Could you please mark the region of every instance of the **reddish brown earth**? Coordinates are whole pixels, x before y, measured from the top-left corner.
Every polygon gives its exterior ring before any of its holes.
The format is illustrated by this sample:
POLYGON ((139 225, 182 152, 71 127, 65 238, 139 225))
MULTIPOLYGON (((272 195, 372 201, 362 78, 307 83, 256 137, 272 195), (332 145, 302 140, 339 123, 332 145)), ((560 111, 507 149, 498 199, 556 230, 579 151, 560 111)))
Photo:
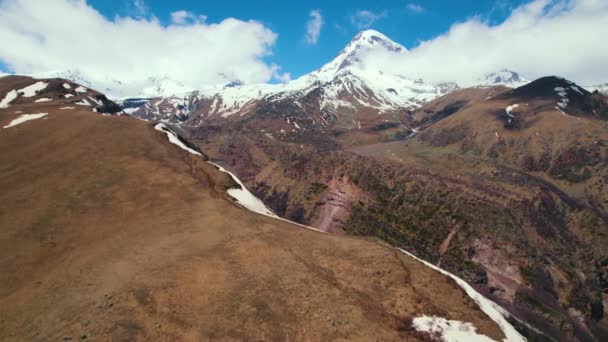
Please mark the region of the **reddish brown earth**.
POLYGON ((561 340, 602 340, 608 337, 608 307, 604 304, 608 289, 608 226, 606 181, 608 153, 607 99, 601 95, 575 91, 567 81, 550 76, 517 90, 500 87, 462 89, 428 103, 418 110, 395 114, 403 124, 421 130, 416 136, 391 142, 382 138, 369 139, 370 134, 386 132, 367 125, 348 129, 310 132, 299 139, 266 136, 260 131, 276 123, 261 114, 240 122, 211 122, 184 131, 215 160, 235 172, 280 216, 303 223, 352 235, 374 236, 411 251, 459 275, 543 333, 542 338, 561 340), (569 104, 563 113, 555 108, 560 99, 554 87, 568 87, 569 104), (505 108, 518 103, 511 122, 505 108))
POLYGON ((427 337, 411 330, 411 319, 424 313, 473 323, 480 332, 500 341, 504 337, 496 325, 485 316, 454 282, 378 240, 318 233, 289 223, 252 213, 235 204, 225 193, 235 183, 204 160, 169 143, 164 134, 153 129, 152 124, 130 118, 94 114, 88 109, 60 110, 64 100, 42 106, 20 102, 0 111, 0 128, 26 112, 48 112, 48 117, 0 130, 0 308, 0 341, 94 340, 419 340, 427 337))

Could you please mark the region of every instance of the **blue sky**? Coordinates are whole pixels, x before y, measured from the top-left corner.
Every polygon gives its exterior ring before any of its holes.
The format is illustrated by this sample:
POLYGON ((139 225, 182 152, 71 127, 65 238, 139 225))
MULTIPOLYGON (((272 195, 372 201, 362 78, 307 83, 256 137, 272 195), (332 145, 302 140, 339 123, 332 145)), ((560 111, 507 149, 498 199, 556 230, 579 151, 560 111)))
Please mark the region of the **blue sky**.
POLYGON ((432 83, 454 81, 464 86, 474 84, 480 76, 506 68, 517 72, 528 79, 557 74, 585 85, 608 82, 608 47, 602 34, 608 26, 608 1, 604 0, 374 0, 324 0, 295 1, 277 0, 213 0, 0 0, 0 40, 5 45, 0 51, 0 71, 31 75, 60 75, 77 73, 94 83, 110 86, 117 81, 131 84, 133 89, 144 86, 150 78, 170 78, 194 89, 225 84, 236 79, 245 83, 285 82, 315 70, 332 59, 360 30, 375 29, 407 47, 411 53, 394 59, 379 55, 372 63, 382 63, 384 71, 432 83))
POLYGON ((234 0, 230 1, 190 0, 171 1, 161 0, 91 0, 87 2, 111 20, 116 16, 135 16, 156 17, 165 25, 170 24, 172 12, 183 10, 207 16, 206 23, 217 23, 228 17, 233 17, 238 19, 259 21, 279 36, 272 50, 273 55, 266 59, 279 64, 284 72, 290 72, 293 78, 315 70, 332 59, 352 38, 357 32, 364 28, 376 29, 409 49, 416 46, 420 40, 429 40, 448 31, 452 24, 477 16, 491 24, 500 23, 509 15, 512 9, 526 2, 518 0, 507 1, 501 0, 437 0, 412 2, 403 0, 351 1, 344 0, 306 1, 262 0, 234 0), (324 22, 318 41, 313 45, 307 44, 305 38, 307 21, 312 10, 319 10, 324 22), (368 11, 379 17, 370 26, 360 26, 354 18, 359 11, 368 11))

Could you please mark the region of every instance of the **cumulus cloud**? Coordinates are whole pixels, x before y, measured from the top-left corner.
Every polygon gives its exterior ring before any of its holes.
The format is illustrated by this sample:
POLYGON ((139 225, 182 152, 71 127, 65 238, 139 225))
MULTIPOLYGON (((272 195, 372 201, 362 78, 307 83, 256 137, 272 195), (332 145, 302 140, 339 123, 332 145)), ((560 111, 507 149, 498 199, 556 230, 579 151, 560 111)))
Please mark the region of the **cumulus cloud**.
POLYGON ((608 26, 608 1, 602 0, 535 0, 514 9, 502 23, 493 26, 477 17, 454 25, 447 32, 431 40, 421 42, 418 46, 411 50, 408 56, 401 58, 382 53, 371 53, 366 60, 375 65, 381 65, 410 77, 419 77, 432 82, 455 80, 462 85, 469 85, 484 74, 506 68, 516 71, 530 79, 548 75, 560 75, 582 84, 592 84, 608 81, 608 46, 605 42, 605 33, 608 26))
POLYGON ((145 16, 147 14, 148 10, 147 6, 144 0, 133 0, 132 6, 136 15, 136 16, 141 17, 145 16))
POLYGON ((179 10, 181 11, 171 12, 171 17, 172 23, 179 25, 181 25, 193 23, 197 22, 197 23, 206 21, 207 17, 204 15, 197 15, 192 12, 183 10, 179 10))
POLYGON ((315 45, 317 42, 320 35, 321 29, 323 25, 323 19, 321 14, 319 10, 312 10, 309 15, 309 19, 306 26, 307 28, 306 37, 306 42, 311 45, 315 45))
POLYGON ((377 21, 387 15, 386 11, 379 13, 375 13, 371 11, 367 10, 358 10, 355 14, 350 17, 350 20, 353 25, 359 29, 365 29, 369 28, 377 21))
POLYGON ((408 3, 406 6, 406 7, 410 12, 417 13, 422 13, 426 10, 421 5, 414 3, 408 3))
POLYGON ((291 79, 291 73, 288 72, 281 74, 277 72, 277 74, 273 77, 279 81, 283 83, 286 83, 290 81, 291 79))
POLYGON ((184 23, 183 16, 177 15, 178 23, 163 25, 156 19, 121 17, 107 19, 83 0, 59 0, 49 1, 27 0, 0 0, 0 41, 4 43, 0 53, 0 64, 4 63, 12 73, 29 74, 53 71, 76 70, 95 84, 104 84, 115 80, 133 85, 134 89, 142 86, 148 77, 167 77, 182 82, 186 87, 200 88, 206 85, 223 83, 227 77, 249 83, 270 81, 277 72, 277 67, 266 61, 277 38, 276 34, 257 21, 243 21, 231 18, 211 24, 196 20, 184 23))

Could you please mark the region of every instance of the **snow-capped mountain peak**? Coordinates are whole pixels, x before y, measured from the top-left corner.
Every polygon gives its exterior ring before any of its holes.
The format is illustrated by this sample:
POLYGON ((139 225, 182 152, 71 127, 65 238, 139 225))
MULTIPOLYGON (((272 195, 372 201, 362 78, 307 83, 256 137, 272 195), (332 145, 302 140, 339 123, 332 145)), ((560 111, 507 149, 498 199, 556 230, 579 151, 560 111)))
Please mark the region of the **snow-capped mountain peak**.
MULTIPOLYGON (((243 84, 238 82, 198 89, 196 96, 185 95, 179 103, 189 103, 178 107, 163 109, 155 105, 149 105, 141 110, 146 113, 143 117, 158 120, 177 120, 181 121, 190 119, 239 117, 256 113, 260 105, 260 110, 268 110, 267 106, 296 106, 296 111, 309 112, 319 112, 324 125, 333 120, 339 120, 342 113, 363 110, 370 113, 384 114, 418 106, 459 87, 453 82, 438 84, 430 84, 421 79, 414 79, 404 75, 386 70, 380 64, 371 62, 370 57, 376 53, 391 54, 407 63, 408 50, 378 31, 367 30, 358 33, 334 59, 317 70, 284 84, 243 84), (309 106, 305 109, 303 103, 309 106), (196 103, 191 103, 194 98, 196 103)), ((162 107, 163 102, 152 101, 162 107)), ((179 99, 171 99, 171 104, 179 99)))
POLYGON ((330 62, 326 64, 317 71, 309 75, 325 81, 329 81, 334 78, 337 74, 342 73, 361 62, 362 55, 371 50, 382 50, 398 54, 407 54, 407 49, 403 46, 395 42, 380 32, 373 30, 366 30, 358 33, 340 53, 330 62))
MULTIPOLYGON (((83 83, 108 93, 115 98, 126 99, 122 102, 130 112, 145 118, 165 122, 182 122, 191 120, 195 122, 209 118, 239 117, 269 110, 270 106, 296 106, 296 110, 304 113, 319 112, 325 125, 331 121, 340 120, 342 113, 361 112, 376 114, 385 114, 413 108, 459 87, 453 82, 434 84, 386 69, 383 65, 372 61, 376 53, 392 55, 407 64, 408 50, 376 30, 366 30, 357 34, 334 59, 317 70, 284 84, 244 84, 231 75, 223 75, 227 83, 191 89, 186 83, 167 75, 159 75, 142 80, 124 82, 108 79, 95 84, 83 83), (136 102, 128 99, 137 98, 136 102)), ((67 78, 85 78, 80 75, 66 74, 67 78)))
POLYGON ((494 86, 501 85, 513 88, 521 86, 529 83, 529 81, 520 76, 518 73, 507 69, 503 69, 496 72, 492 72, 487 74, 479 80, 479 85, 484 86, 494 86))
POLYGON ((362 50, 369 49, 381 49, 392 52, 403 54, 407 53, 407 49, 403 46, 395 42, 380 32, 373 30, 367 30, 358 33, 345 48, 341 51, 336 59, 343 61, 347 61, 349 57, 353 57, 359 54, 362 50))

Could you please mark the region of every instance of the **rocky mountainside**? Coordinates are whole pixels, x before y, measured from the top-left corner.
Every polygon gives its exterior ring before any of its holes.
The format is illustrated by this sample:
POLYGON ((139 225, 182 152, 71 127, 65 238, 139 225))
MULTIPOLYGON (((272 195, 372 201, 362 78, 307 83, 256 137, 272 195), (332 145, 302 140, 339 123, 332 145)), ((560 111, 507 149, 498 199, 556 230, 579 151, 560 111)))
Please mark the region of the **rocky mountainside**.
MULTIPOLYGON (((360 33, 331 61, 318 70, 283 85, 244 85, 235 81, 220 88, 216 87, 200 90, 181 96, 127 99, 121 102, 124 110, 134 116, 148 120, 197 127, 206 122, 229 120, 233 121, 264 122, 260 128, 270 138, 293 142, 315 140, 327 140, 323 135, 341 135, 344 144, 356 144, 396 140, 415 134, 416 126, 410 124, 406 114, 425 103, 460 88, 455 82, 429 84, 420 79, 412 79, 404 75, 386 72, 381 66, 366 61, 368 54, 378 51, 403 57, 406 64, 407 50, 378 31, 368 30, 360 33), (362 131, 367 132, 361 140, 362 131)), ((528 82, 515 73, 506 69, 479 79, 479 87, 507 86, 514 87, 528 82)))
MULTIPOLYGON (((545 77, 515 89, 503 86, 487 86, 456 90, 413 110, 399 113, 400 124, 417 128, 414 133, 392 139, 370 139, 373 134, 380 135, 392 126, 367 125, 348 130, 335 129, 289 140, 269 133, 270 115, 237 120, 209 120, 196 127, 178 126, 216 161, 237 173, 269 207, 280 216, 334 233, 373 236, 405 248, 458 274, 542 333, 537 335, 530 329, 530 336, 560 340, 603 340, 607 335, 608 252, 605 179, 607 151, 602 142, 608 138, 605 118, 606 97, 588 92, 570 81, 555 77, 545 77)), ((288 107, 282 114, 290 116, 288 107)))
MULTIPOLYGON (((366 136, 365 142, 395 140, 414 134, 417 128, 405 122, 404 114, 436 98, 459 88, 455 82, 432 84, 400 74, 386 71, 382 66, 370 62, 368 55, 379 52, 403 58, 406 64, 408 50, 376 30, 367 30, 359 33, 334 59, 317 70, 285 84, 244 84, 238 80, 226 79, 225 85, 204 87, 196 90, 189 89, 169 76, 151 77, 134 85, 112 80, 103 83, 100 89, 122 99, 118 102, 126 113, 143 119, 193 127, 201 125, 203 121, 226 120, 247 120, 252 117, 269 121, 263 131, 274 138, 289 141, 297 141, 328 132, 342 135, 347 144, 359 144, 353 140, 353 130, 373 128, 373 132, 366 136), (136 95, 130 89, 142 89, 136 95)), ((478 82, 481 87, 502 85, 512 87, 528 82, 508 69, 487 75, 478 82)), ((74 71, 46 73, 37 77, 66 77, 81 83, 90 84, 80 72, 74 71)))
POLYGON ((150 98, 145 103, 140 100, 124 100, 123 105, 130 114, 143 118, 172 123, 184 123, 194 126, 207 119, 238 118, 268 112, 269 108, 295 107, 291 111, 297 110, 317 113, 317 125, 325 127, 336 121, 347 122, 343 118, 351 113, 366 111, 370 114, 390 114, 405 108, 414 107, 457 88, 456 83, 428 84, 421 80, 413 80, 403 75, 385 73, 380 67, 367 65, 363 60, 368 52, 378 50, 400 55, 406 55, 408 50, 377 31, 368 30, 360 33, 340 52, 336 58, 318 70, 282 85, 246 85, 233 81, 222 87, 214 87, 203 89, 180 96, 150 98))
POLYGON ((524 85, 530 82, 530 81, 523 78, 516 72, 504 69, 497 72, 489 73, 479 80, 478 81, 478 86, 505 86, 513 88, 519 87, 524 85))
POLYGON ((100 108, 76 103, 103 101, 102 97, 77 84, 58 79, 40 81, 22 77, 0 78, 0 179, 2 206, 0 210, 0 307, 0 340, 125 340, 290 339, 406 340, 459 339, 523 341, 500 309, 457 278, 379 240, 329 235, 274 217, 234 176, 208 162, 205 154, 166 126, 119 115, 98 115, 91 110, 100 108))
MULTIPOLYGON (((237 174, 247 188, 279 217, 335 234, 377 238, 413 253, 452 272, 501 305, 519 319, 518 329, 532 340, 589 341, 608 339, 608 194, 606 190, 608 153, 608 98, 560 77, 545 77, 529 82, 513 71, 504 70, 484 76, 475 87, 461 89, 454 83, 430 84, 401 75, 389 74, 365 62, 366 53, 375 49, 406 58, 407 50, 376 31, 362 31, 333 61, 314 72, 283 85, 245 85, 237 80, 228 80, 225 86, 201 89, 176 96, 141 96, 119 102, 126 114, 163 124, 163 133, 177 132, 193 143, 188 147, 203 152, 214 162, 237 174)), ((3 104, 39 106, 24 97, 21 85, 8 87, 3 104)), ((161 78, 157 90, 174 87, 170 78, 161 78)), ((56 101, 69 101, 64 94, 58 94, 56 101)))
POLYGON ((596 85, 592 86, 589 86, 585 87, 588 91, 593 92, 597 91, 598 92, 606 96, 608 96, 608 83, 605 83, 596 85))
POLYGON ((102 114, 123 114, 122 108, 112 101, 108 99, 105 95, 76 83, 63 79, 34 79, 30 77, 8 75, 0 78, 0 109, 7 109, 13 107, 23 107, 26 109, 31 106, 36 108, 48 106, 55 106, 60 104, 67 109, 74 109, 78 107, 102 114))

